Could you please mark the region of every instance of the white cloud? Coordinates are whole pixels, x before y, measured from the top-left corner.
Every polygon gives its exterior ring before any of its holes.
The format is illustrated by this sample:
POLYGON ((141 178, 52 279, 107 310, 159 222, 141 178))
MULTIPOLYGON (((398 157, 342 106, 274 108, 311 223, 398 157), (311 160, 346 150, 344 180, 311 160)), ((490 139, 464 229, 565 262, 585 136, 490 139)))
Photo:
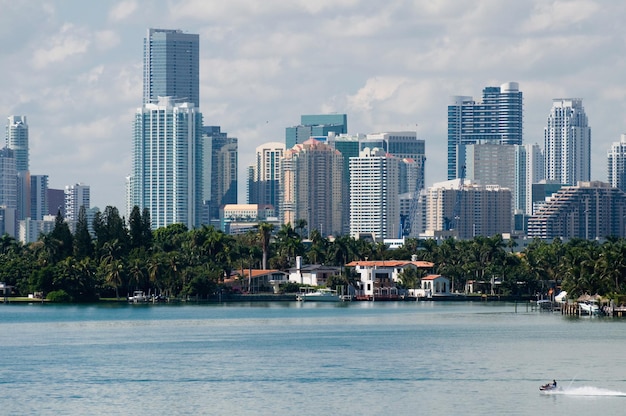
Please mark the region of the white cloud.
POLYGON ((84 36, 85 33, 73 25, 68 23, 62 26, 58 33, 52 36, 44 46, 34 51, 33 56, 33 64, 35 68, 40 69, 44 68, 51 64, 64 61, 66 59, 75 55, 85 54, 90 44, 90 40, 84 36))
POLYGON ((592 19, 594 14, 599 10, 601 6, 597 1, 585 0, 559 0, 550 2, 545 1, 536 3, 534 13, 527 19, 523 25, 523 29, 528 32, 547 31, 555 31, 570 27, 582 21, 592 19))
POLYGON ((113 21, 119 21, 127 19, 137 10, 138 6, 137 1, 133 0, 129 0, 120 2, 111 8, 109 15, 109 19, 113 21))

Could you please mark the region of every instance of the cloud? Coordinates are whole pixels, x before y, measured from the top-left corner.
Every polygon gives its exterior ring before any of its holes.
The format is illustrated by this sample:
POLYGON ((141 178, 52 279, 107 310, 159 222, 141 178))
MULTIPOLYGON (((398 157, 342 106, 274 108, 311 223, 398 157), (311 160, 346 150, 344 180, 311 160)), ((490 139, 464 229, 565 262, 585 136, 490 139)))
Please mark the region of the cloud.
POLYGON ((120 2, 111 8, 109 12, 109 19, 113 21, 119 21, 127 19, 137 10, 138 6, 137 1, 131 0, 120 2))
POLYGON ((534 32, 547 31, 551 32, 565 29, 583 21, 593 19, 593 15, 600 9, 600 5, 596 2, 589 0, 558 0, 551 2, 537 2, 534 9, 533 14, 526 19, 522 26, 523 30, 527 32, 534 32))
POLYGON ((64 24, 56 35, 54 35, 48 40, 44 46, 34 51, 32 60, 33 64, 36 69, 42 69, 52 64, 64 61, 68 58, 77 55, 84 54, 87 50, 91 42, 85 35, 84 31, 75 27, 73 24, 64 24))

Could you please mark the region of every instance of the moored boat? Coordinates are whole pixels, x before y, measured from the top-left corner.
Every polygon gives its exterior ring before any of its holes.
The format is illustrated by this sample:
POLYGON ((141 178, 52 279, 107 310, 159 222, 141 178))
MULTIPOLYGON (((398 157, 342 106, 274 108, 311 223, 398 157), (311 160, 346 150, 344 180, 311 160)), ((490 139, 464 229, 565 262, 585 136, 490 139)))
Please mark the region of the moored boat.
POLYGON ((338 295, 336 290, 325 288, 320 288, 316 290, 308 292, 304 291, 300 293, 297 297, 297 301, 306 301, 329 302, 338 302, 342 300, 340 296, 338 295))

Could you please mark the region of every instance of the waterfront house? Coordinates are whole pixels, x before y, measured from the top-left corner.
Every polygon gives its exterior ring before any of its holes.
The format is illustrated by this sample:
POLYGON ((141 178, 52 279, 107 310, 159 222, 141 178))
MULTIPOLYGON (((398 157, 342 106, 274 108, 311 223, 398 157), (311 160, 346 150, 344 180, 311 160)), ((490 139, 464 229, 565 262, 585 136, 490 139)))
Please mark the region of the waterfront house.
POLYGON ((326 283, 329 277, 334 276, 338 276, 342 273, 340 267, 315 264, 311 265, 298 265, 297 261, 297 267, 289 269, 288 280, 291 282, 305 285, 316 286, 326 286, 326 283))
POLYGON ((426 276, 421 279, 420 289, 417 290, 416 293, 418 297, 432 298, 434 296, 450 296, 450 280, 442 275, 431 274, 426 276))
POLYGON ((249 293, 269 292, 280 293, 280 287, 288 282, 288 276, 285 272, 278 270, 247 269, 237 271, 233 271, 233 275, 229 278, 225 279, 224 284, 230 287, 235 291, 249 293))
POLYGON ((356 289, 356 294, 357 298, 376 300, 385 300, 398 299, 400 294, 396 284, 400 281, 400 273, 409 268, 431 271, 434 265, 432 262, 420 261, 388 260, 366 261, 354 261, 346 265, 346 267, 353 267, 355 271, 359 276, 358 286, 356 289))

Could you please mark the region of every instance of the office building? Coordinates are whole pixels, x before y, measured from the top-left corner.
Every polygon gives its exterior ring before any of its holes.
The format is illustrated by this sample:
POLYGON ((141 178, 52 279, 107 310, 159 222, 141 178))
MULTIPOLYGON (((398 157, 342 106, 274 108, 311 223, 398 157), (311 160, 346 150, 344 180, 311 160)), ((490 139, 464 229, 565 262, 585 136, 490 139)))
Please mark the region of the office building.
POLYGON ((342 183, 344 188, 341 193, 346 196, 342 202, 342 215, 344 224, 343 225, 342 234, 350 234, 350 158, 359 156, 359 144, 360 140, 364 139, 366 135, 358 134, 354 135, 329 133, 326 141, 329 146, 340 152, 343 158, 343 179, 342 183))
POLYGON ((375 241, 381 242, 385 239, 392 238, 398 238, 398 234, 401 233, 399 192, 400 188, 400 164, 404 162, 380 149, 376 148, 365 148, 358 157, 350 157, 350 174, 351 178, 350 187, 350 236, 357 238, 364 234, 371 235, 375 241))
POLYGON ((199 107, 199 35, 184 33, 180 30, 156 29, 150 28, 144 41, 143 92, 143 104, 156 104, 159 97, 170 97, 176 103, 188 102, 194 104, 195 107, 199 107))
POLYGON ((280 184, 280 161, 286 149, 284 143, 274 142, 270 142, 261 145, 256 148, 256 163, 250 167, 250 172, 248 184, 248 204, 269 205, 275 207, 279 207, 280 184))
POLYGON ((520 212, 525 215, 531 215, 533 202, 532 197, 532 185, 544 180, 545 169, 545 161, 543 151, 538 144, 524 144, 526 145, 515 146, 515 175, 514 198, 514 208, 516 212, 520 212))
POLYGON ((219 220, 219 214, 220 208, 227 204, 237 204, 238 170, 238 138, 228 137, 227 133, 221 131, 220 126, 204 126, 203 141, 204 145, 209 147, 204 151, 205 159, 204 165, 205 173, 205 179, 207 178, 206 171, 210 169, 210 181, 208 187, 205 183, 204 188, 210 191, 209 206, 209 219, 208 223, 219 220))
POLYGON ((626 193, 619 189, 612 187, 607 183, 597 181, 585 182, 580 181, 576 186, 564 186, 556 193, 529 219, 528 228, 528 236, 532 238, 550 239, 557 238, 580 238, 589 240, 609 237, 626 238, 626 193))
POLYGON ((161 97, 157 104, 147 104, 137 110, 134 125, 132 172, 129 182, 130 188, 129 194, 130 206, 138 206, 141 210, 148 208, 154 229, 180 222, 190 228, 198 227, 201 222, 203 195, 203 164, 202 115, 192 103, 176 103, 167 97, 161 97))
POLYGON ((326 137, 331 133, 338 134, 347 134, 347 114, 320 114, 318 115, 301 115, 301 120, 300 125, 286 128, 285 144, 287 149, 290 149, 297 144, 302 143, 312 137, 326 137))
POLYGON ((84 206, 86 210, 90 208, 90 186, 81 183, 71 185, 67 185, 64 190, 65 202, 64 204, 65 208, 65 220, 71 223, 75 223, 78 219, 80 208, 84 206))
POLYGON ((472 239, 477 236, 491 236, 497 234, 510 233, 512 228, 512 217, 510 213, 511 199, 511 190, 495 185, 480 185, 467 180, 456 179, 450 181, 437 183, 427 189, 426 202, 426 230, 423 236, 434 238, 452 236, 461 239, 472 239))
POLYGON ((293 227, 298 219, 306 220, 309 232, 316 229, 324 236, 341 235, 343 220, 342 199, 343 157, 340 152, 328 145, 314 139, 310 139, 285 151, 284 156, 281 160, 281 176, 280 217, 283 224, 290 223, 293 227))
POLYGON ((29 131, 26 116, 19 116, 13 115, 8 117, 8 121, 6 129, 6 147, 13 150, 15 159, 17 180, 17 209, 16 213, 18 220, 24 219, 30 215, 30 183, 29 160, 29 131))
POLYGON ((48 175, 33 175, 30 177, 31 183, 30 188, 31 192, 30 209, 31 209, 29 217, 33 220, 43 220, 44 216, 49 214, 48 193, 48 175))
POLYGON ((620 189, 626 193, 626 134, 622 134, 619 142, 614 142, 607 154, 608 168, 608 181, 611 186, 620 189))
POLYGON ((591 130, 588 124, 588 119, 582 104, 582 99, 576 98, 561 99, 553 99, 553 105, 547 120, 547 125, 544 130, 545 170, 545 178, 570 185, 575 185, 580 181, 590 181, 591 149, 591 130))
POLYGON ((487 87, 483 89, 482 101, 477 102, 470 96, 454 96, 448 108, 448 179, 454 179, 460 177, 465 161, 457 154, 459 146, 484 142, 489 142, 495 144, 521 145, 523 134, 523 96, 517 82, 509 82, 497 87, 487 87))

